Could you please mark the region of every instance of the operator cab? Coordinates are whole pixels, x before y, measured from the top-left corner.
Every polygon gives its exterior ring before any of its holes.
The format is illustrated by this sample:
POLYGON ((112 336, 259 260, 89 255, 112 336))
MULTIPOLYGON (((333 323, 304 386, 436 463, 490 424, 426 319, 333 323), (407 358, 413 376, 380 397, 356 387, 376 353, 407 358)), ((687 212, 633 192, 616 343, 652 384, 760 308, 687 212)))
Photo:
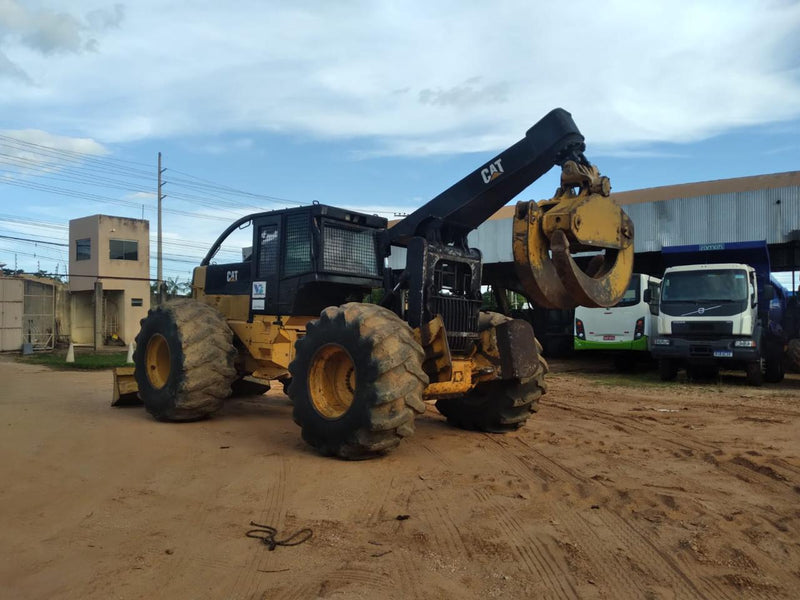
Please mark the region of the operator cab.
POLYGON ((387 219, 319 204, 303 207, 253 214, 236 221, 218 238, 202 262, 201 267, 207 267, 203 292, 207 295, 250 295, 250 315, 265 314, 282 316, 319 314, 325 307, 363 299, 373 288, 383 286, 383 257, 379 256, 377 234, 387 226, 387 219), (221 246, 234 232, 249 226, 252 231, 252 247, 243 253, 243 261, 216 265, 212 260, 221 246))

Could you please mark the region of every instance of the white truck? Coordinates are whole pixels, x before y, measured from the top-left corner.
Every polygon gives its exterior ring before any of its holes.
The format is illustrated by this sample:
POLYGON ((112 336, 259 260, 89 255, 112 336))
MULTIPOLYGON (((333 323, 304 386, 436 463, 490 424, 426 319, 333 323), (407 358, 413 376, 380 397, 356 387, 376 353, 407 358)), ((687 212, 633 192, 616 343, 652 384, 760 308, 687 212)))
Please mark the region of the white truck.
POLYGON ((762 381, 778 382, 783 379, 783 350, 781 297, 776 297, 776 284, 770 282, 769 270, 756 269, 748 264, 731 262, 674 266, 666 269, 662 280, 659 302, 651 305, 657 312, 657 333, 651 353, 658 359, 661 380, 674 380, 680 368, 685 367, 690 375, 702 371, 716 371, 722 368, 744 370, 750 385, 761 385, 762 381))
POLYGON ((661 279, 644 274, 633 273, 624 296, 615 306, 602 308, 577 307, 575 311, 573 347, 575 351, 600 351, 612 357, 618 370, 627 370, 633 367, 639 358, 649 358, 649 354, 656 329, 656 319, 651 313, 649 305, 644 296, 653 296, 657 295, 661 279))

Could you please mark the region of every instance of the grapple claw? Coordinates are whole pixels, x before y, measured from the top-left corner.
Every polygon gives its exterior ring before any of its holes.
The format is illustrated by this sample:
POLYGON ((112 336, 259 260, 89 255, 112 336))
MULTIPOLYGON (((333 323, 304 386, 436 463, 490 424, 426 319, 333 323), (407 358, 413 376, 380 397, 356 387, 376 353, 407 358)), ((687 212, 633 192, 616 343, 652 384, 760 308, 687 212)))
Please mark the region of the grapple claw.
POLYGON ((562 230, 556 230, 551 238, 552 261, 563 285, 575 304, 588 307, 608 307, 617 304, 624 294, 632 272, 634 249, 632 245, 619 250, 606 250, 604 254, 593 257, 585 271, 581 270, 570 254, 567 236, 562 230))
POLYGON ((545 236, 540 226, 542 211, 534 201, 517 203, 514 222, 513 245, 514 265, 523 290, 528 297, 541 307, 557 309, 562 308, 571 308, 577 305, 563 285, 549 254, 549 241, 545 236))
POLYGON ((623 297, 633 269, 633 222, 609 197, 610 183, 593 166, 581 165, 570 161, 565 164, 562 174, 562 184, 554 199, 540 203, 522 202, 517 204, 514 222, 513 252, 516 270, 523 290, 538 305, 547 308, 567 309, 580 305, 591 307, 613 306, 623 297), (571 251, 584 252, 599 250, 605 251, 592 257, 584 270, 573 259, 571 251))

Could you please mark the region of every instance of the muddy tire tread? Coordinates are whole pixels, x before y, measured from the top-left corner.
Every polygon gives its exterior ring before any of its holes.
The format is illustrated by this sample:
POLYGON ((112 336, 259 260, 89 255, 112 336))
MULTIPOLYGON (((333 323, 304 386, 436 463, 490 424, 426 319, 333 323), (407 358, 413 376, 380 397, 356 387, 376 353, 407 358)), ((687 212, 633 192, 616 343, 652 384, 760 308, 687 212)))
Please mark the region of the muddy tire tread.
POLYGON ((179 372, 174 375, 178 379, 171 401, 167 406, 150 402, 144 397, 145 407, 156 419, 164 421, 190 421, 208 417, 220 409, 224 400, 231 395, 231 385, 236 375, 234 360, 236 353, 233 343, 233 334, 222 316, 212 307, 194 300, 188 299, 169 302, 150 310, 147 317, 141 321, 142 329, 136 339, 137 347, 134 354, 137 382, 141 391, 146 384, 143 369, 147 340, 141 338, 149 319, 165 320, 167 324, 166 330, 159 332, 166 338, 176 337, 182 352, 182 359, 177 367, 179 372))
MULTIPOLYGON (((537 413, 539 400, 547 391, 545 376, 549 371, 549 366, 543 357, 541 344, 536 340, 538 359, 538 366, 533 376, 523 379, 497 380, 479 384, 463 397, 438 399, 435 406, 450 424, 463 429, 496 433, 504 433, 517 430, 523 426, 531 415, 537 413)), ((496 312, 482 312, 479 316, 479 331, 483 331, 511 320, 511 318, 496 312)))
POLYGON ((425 405, 421 398, 428 379, 421 366, 424 355, 409 326, 393 312, 377 305, 358 303, 348 303, 338 307, 329 307, 322 311, 319 319, 308 323, 306 335, 297 342, 295 357, 289 367, 292 379, 289 394, 294 406, 293 415, 295 422, 300 426, 303 439, 323 455, 355 460, 371 458, 389 452, 414 432, 414 415, 425 412, 425 405), (353 357, 358 375, 355 403, 365 407, 365 419, 345 433, 335 433, 317 416, 308 396, 307 371, 311 358, 324 339, 340 333, 337 338, 358 340, 347 350, 361 358, 353 357))

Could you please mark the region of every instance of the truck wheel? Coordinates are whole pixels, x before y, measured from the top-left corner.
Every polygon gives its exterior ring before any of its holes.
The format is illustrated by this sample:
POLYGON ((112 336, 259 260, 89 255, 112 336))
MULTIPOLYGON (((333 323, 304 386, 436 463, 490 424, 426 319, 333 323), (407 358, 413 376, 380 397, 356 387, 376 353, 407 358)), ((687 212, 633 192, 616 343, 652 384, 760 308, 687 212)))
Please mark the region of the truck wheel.
POLYGON ((217 411, 231 392, 231 384, 235 377, 234 359, 236 351, 232 343, 232 332, 220 314, 209 306, 193 300, 178 300, 151 309, 146 318, 142 320, 134 354, 135 376, 141 398, 150 414, 161 421, 189 421, 204 418, 217 411))
POLYGON ((761 361, 753 361, 747 363, 745 367, 747 383, 753 386, 761 386, 763 382, 763 373, 761 363, 761 361))
POLYGON ((663 358, 658 361, 660 380, 665 381, 673 381, 677 377, 678 367, 674 360, 666 358, 663 358))
POLYGON ((783 359, 783 349, 781 345, 777 344, 772 344, 766 351, 764 363, 764 381, 771 383, 778 383, 784 380, 785 374, 783 359))
POLYGON ((796 371, 800 372, 800 339, 793 339, 788 342, 787 355, 787 359, 790 366, 796 371))
POLYGON ((423 353, 409 326, 392 312, 380 306, 360 303, 348 303, 338 307, 325 308, 319 319, 308 324, 306 335, 297 342, 295 357, 289 367, 292 379, 288 392, 293 404, 293 419, 301 427, 303 439, 323 455, 352 459, 367 459, 389 452, 414 431, 414 413, 424 413, 426 407, 422 399, 422 392, 429 379, 421 368, 423 353))
MULTIPOLYGON (((530 416, 537 411, 539 398, 546 392, 545 375, 550 369, 542 355, 542 345, 536 340, 538 367, 534 375, 523 380, 515 379, 491 381, 479 384, 472 390, 462 397, 437 399, 436 408, 453 425, 464 429, 498 433, 513 431, 522 427, 530 416)), ((499 313, 484 312, 479 315, 479 332, 493 327, 511 319, 499 313)))

